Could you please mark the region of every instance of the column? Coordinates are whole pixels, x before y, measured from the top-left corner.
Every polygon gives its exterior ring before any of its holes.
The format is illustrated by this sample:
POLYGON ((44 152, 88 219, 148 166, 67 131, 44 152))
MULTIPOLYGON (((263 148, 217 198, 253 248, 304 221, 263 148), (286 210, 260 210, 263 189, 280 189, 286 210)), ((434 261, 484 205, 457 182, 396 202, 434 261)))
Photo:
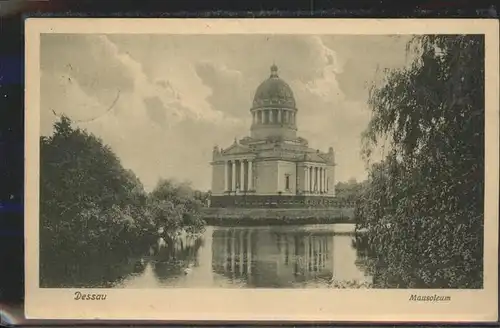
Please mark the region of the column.
POLYGON ((278 123, 282 123, 282 109, 278 109, 278 123))
POLYGON ((312 188, 311 192, 314 192, 316 188, 316 168, 314 167, 312 167, 312 180, 313 180, 312 184, 312 188))
POLYGON ((321 167, 319 167, 317 168, 318 172, 318 181, 317 188, 319 194, 321 191, 322 185, 321 181, 322 177, 322 174, 321 167))
POLYGON ((309 167, 309 192, 312 192, 313 190, 313 182, 314 178, 313 173, 313 167, 309 167))
POLYGON ((322 192, 323 183, 322 182, 323 172, 321 167, 318 167, 318 178, 319 176, 318 190, 321 194, 322 192))
POLYGON ((235 191, 236 189, 236 162, 234 159, 232 162, 232 189, 230 190, 235 191))
POLYGON ((269 121, 271 124, 274 123, 274 118, 273 111, 271 108, 269 111, 269 121))
POLYGON ((318 191, 318 167, 315 167, 314 169, 315 179, 315 183, 314 190, 315 192, 318 191))
POLYGON ((244 191, 244 183, 245 173, 244 166, 245 168, 244 161, 244 160, 240 160, 240 191, 244 191))
POLYGON ((320 192, 323 193, 324 183, 324 170, 321 166, 320 171, 320 192))
POLYGON ((322 167, 319 168, 319 174, 320 172, 319 176, 320 178, 319 183, 319 187, 320 185, 319 190, 322 194, 323 192, 323 174, 326 172, 324 172, 322 167))
POLYGON ((325 168, 322 168, 322 191, 324 194, 325 190, 325 179, 326 173, 325 168))
POLYGON ((317 184, 317 188, 318 194, 321 190, 321 168, 319 167, 317 167, 317 179, 318 179, 317 184))
POLYGON ((252 123, 255 124, 256 122, 256 117, 255 112, 252 112, 252 123))
POLYGON ((308 166, 304 169, 306 169, 306 174, 307 178, 306 181, 306 185, 305 189, 308 193, 310 190, 310 171, 308 166))
POLYGON ((253 169, 252 164, 253 164, 252 160, 248 160, 248 190, 252 190, 254 189, 253 182, 253 169))
POLYGON ((229 178, 228 165, 230 165, 230 161, 224 161, 224 179, 225 187, 224 191, 228 191, 229 189, 229 178))
POLYGON ((327 174, 328 176, 327 168, 322 169, 324 170, 324 192, 326 193, 328 190, 328 181, 327 174))
POLYGON ((309 186, 309 170, 307 166, 304 169, 304 191, 308 192, 309 186))
POLYGON ((260 122, 261 124, 265 123, 264 112, 263 110, 259 110, 260 122))

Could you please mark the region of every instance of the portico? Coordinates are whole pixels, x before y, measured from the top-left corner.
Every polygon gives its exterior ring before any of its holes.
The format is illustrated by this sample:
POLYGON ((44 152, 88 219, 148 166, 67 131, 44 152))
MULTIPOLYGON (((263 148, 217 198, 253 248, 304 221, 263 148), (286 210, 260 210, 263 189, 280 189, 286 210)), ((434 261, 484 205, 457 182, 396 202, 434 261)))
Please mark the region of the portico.
POLYGON ((326 166, 322 165, 318 165, 313 163, 305 163, 303 168, 304 172, 304 186, 303 190, 304 194, 325 194, 329 192, 328 183, 328 175, 326 166))
POLYGON ((254 180, 253 167, 254 158, 236 158, 234 159, 229 159, 224 161, 224 193, 237 192, 237 193, 248 192, 254 192, 254 180))

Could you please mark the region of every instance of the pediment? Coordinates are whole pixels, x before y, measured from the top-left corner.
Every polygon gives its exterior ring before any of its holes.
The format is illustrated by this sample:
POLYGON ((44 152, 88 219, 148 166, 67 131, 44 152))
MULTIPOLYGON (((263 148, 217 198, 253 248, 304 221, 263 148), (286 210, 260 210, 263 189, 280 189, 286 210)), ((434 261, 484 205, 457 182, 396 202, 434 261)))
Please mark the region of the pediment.
POLYGON ((233 145, 223 151, 222 154, 227 155, 237 154, 248 153, 250 152, 250 148, 246 146, 239 144, 233 144, 233 145))
POLYGON ((327 160, 329 159, 325 158, 325 155, 320 153, 314 152, 309 152, 304 155, 304 160, 306 161, 317 162, 324 163, 329 161, 327 160))

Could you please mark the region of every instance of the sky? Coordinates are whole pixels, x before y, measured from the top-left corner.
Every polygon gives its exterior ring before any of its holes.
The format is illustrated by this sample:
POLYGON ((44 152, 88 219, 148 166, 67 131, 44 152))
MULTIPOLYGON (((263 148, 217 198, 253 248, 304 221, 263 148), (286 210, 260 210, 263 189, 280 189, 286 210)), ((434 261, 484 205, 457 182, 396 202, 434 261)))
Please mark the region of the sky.
POLYGON ((152 189, 160 178, 171 178, 181 181, 189 180, 196 189, 209 190, 211 182, 211 159, 213 146, 228 147, 236 139, 250 135, 251 116, 249 111, 255 91, 259 84, 269 77, 271 64, 275 63, 279 69, 279 76, 292 87, 298 109, 298 135, 307 139, 311 147, 325 151, 334 146, 337 161, 336 174, 338 182, 354 178, 359 181, 366 178, 366 166, 361 157, 361 134, 369 123, 371 113, 367 103, 369 86, 386 69, 402 68, 407 62, 405 48, 410 36, 286 35, 198 35, 42 34, 40 64, 41 76, 41 135, 51 135, 57 115, 65 114, 79 127, 97 135, 115 151, 125 168, 133 170, 148 191, 152 189))

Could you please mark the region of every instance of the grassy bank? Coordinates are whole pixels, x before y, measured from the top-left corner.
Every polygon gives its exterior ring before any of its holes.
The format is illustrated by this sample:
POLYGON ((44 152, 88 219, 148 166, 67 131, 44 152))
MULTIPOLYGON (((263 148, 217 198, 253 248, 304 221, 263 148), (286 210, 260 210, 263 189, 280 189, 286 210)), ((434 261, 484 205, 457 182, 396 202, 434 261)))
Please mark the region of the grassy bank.
POLYGON ((207 224, 216 225, 229 225, 242 224, 247 225, 270 224, 313 224, 336 223, 354 223, 354 210, 351 208, 262 208, 203 208, 201 215, 207 224))

